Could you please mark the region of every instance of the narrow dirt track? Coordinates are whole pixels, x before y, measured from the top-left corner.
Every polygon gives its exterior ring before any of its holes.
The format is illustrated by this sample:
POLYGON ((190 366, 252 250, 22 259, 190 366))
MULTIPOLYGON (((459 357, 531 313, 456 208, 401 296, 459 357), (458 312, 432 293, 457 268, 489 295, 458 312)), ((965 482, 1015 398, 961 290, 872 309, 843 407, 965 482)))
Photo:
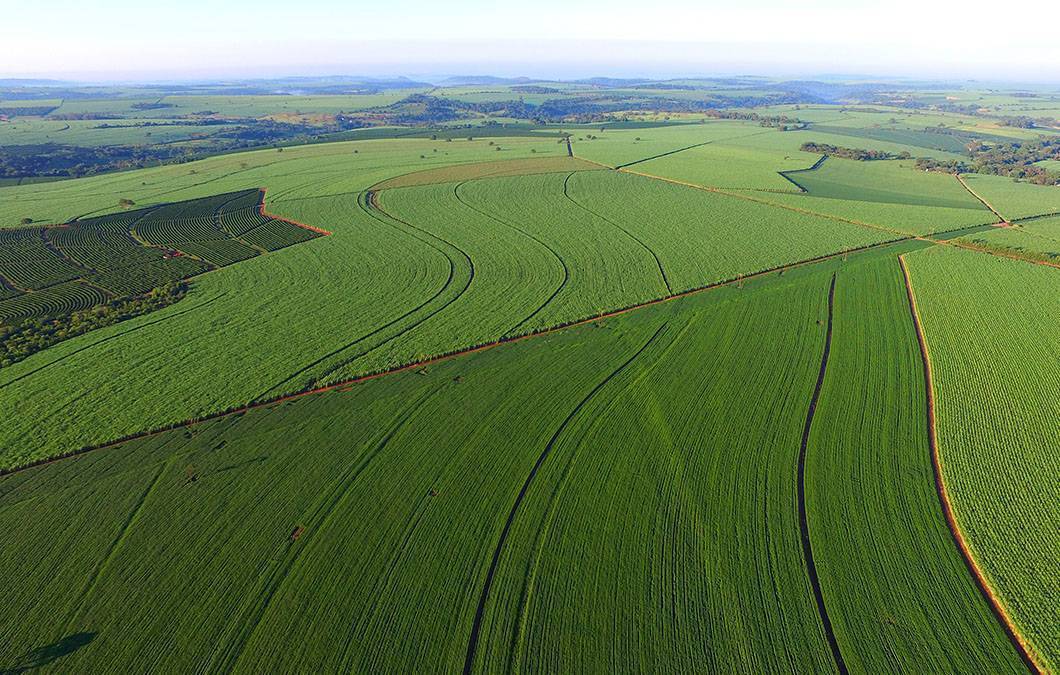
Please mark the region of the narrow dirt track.
POLYGON ((806 461, 809 438, 816 409, 826 374, 832 339, 836 275, 833 274, 828 294, 828 315, 825 341, 818 375, 806 418, 802 435, 797 467, 797 494, 800 536, 805 564, 813 592, 818 612, 836 667, 841 675, 846 675, 848 671, 832 625, 828 614, 814 558, 808 522, 808 510, 806 504, 806 461))
POLYGON ((996 595, 976 561, 958 524, 946 489, 938 447, 933 381, 931 361, 911 279, 903 254, 898 256, 907 292, 912 320, 914 325, 922 358, 925 382, 928 439, 936 489, 948 528, 971 575, 983 596, 990 606, 996 618, 1029 671, 1038 675, 1042 675, 1045 671, 1034 658, 1033 651, 1019 632, 1000 600, 996 595))

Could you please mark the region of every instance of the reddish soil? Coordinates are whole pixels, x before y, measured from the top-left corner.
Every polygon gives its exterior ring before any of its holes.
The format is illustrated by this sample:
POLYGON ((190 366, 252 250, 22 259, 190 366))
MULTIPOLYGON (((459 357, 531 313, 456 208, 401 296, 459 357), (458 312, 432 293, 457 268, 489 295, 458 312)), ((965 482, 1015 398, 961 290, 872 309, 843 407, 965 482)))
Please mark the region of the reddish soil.
POLYGON ((268 212, 265 207, 266 189, 261 187, 261 202, 259 206, 260 214, 265 217, 289 223, 296 226, 327 236, 333 234, 332 232, 324 229, 293 220, 289 218, 268 212))

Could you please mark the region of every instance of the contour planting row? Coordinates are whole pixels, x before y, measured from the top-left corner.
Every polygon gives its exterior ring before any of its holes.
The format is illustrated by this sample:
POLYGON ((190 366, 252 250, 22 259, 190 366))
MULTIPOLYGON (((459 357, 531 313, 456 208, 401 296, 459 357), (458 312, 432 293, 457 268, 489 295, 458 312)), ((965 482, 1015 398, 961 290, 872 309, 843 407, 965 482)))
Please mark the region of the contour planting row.
POLYGON ((140 294, 158 286, 317 237, 318 232, 267 216, 262 212, 262 191, 253 189, 89 219, 53 227, 0 230, 0 284, 5 289, 0 310, 0 321, 65 313, 67 306, 82 310, 92 298, 101 303, 110 297, 140 294), (80 302, 69 302, 71 289, 79 289, 80 302), (84 293, 85 284, 95 288, 95 294, 84 293), (50 292, 56 286, 65 284, 63 289, 50 292), (69 284, 76 279, 87 283, 69 284))

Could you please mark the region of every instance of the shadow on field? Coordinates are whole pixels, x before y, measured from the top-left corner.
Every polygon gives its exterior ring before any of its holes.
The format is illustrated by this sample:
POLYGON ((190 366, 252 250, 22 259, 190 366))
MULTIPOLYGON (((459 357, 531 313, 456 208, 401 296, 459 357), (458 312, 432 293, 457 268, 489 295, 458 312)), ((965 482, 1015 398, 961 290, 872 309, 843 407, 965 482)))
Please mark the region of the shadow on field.
POLYGON ((94 638, 97 633, 87 632, 81 632, 65 637, 57 642, 34 649, 23 655, 15 665, 0 669, 0 675, 12 675, 28 671, 48 665, 61 658, 89 644, 94 638))

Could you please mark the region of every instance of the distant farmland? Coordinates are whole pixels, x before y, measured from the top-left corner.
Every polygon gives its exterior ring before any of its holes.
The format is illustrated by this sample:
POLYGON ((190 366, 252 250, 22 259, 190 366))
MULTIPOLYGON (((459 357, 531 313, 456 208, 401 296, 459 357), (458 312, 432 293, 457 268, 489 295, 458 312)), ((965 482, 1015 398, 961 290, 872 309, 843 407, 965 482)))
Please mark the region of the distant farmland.
MULTIPOLYGON (((1060 665, 1057 547, 1060 289, 1052 254, 1060 188, 919 170, 912 161, 827 158, 798 149, 810 140, 889 152, 929 150, 935 159, 960 151, 961 129, 944 134, 894 112, 813 106, 797 128, 782 130, 753 118, 566 126, 507 135, 447 133, 275 148, 74 180, 0 186, 0 328, 42 343, 1 367, 0 486, 0 523, 15 536, 0 549, 0 575, 10 580, 0 614, 0 671, 245 672, 1054 672, 1060 665), (108 311, 115 319, 75 331, 72 325, 108 311), (149 304, 160 288, 178 288, 163 302, 149 304)), ((491 100, 491 89, 449 91, 454 100, 491 100)), ((272 107, 266 98, 221 104, 272 107)))

